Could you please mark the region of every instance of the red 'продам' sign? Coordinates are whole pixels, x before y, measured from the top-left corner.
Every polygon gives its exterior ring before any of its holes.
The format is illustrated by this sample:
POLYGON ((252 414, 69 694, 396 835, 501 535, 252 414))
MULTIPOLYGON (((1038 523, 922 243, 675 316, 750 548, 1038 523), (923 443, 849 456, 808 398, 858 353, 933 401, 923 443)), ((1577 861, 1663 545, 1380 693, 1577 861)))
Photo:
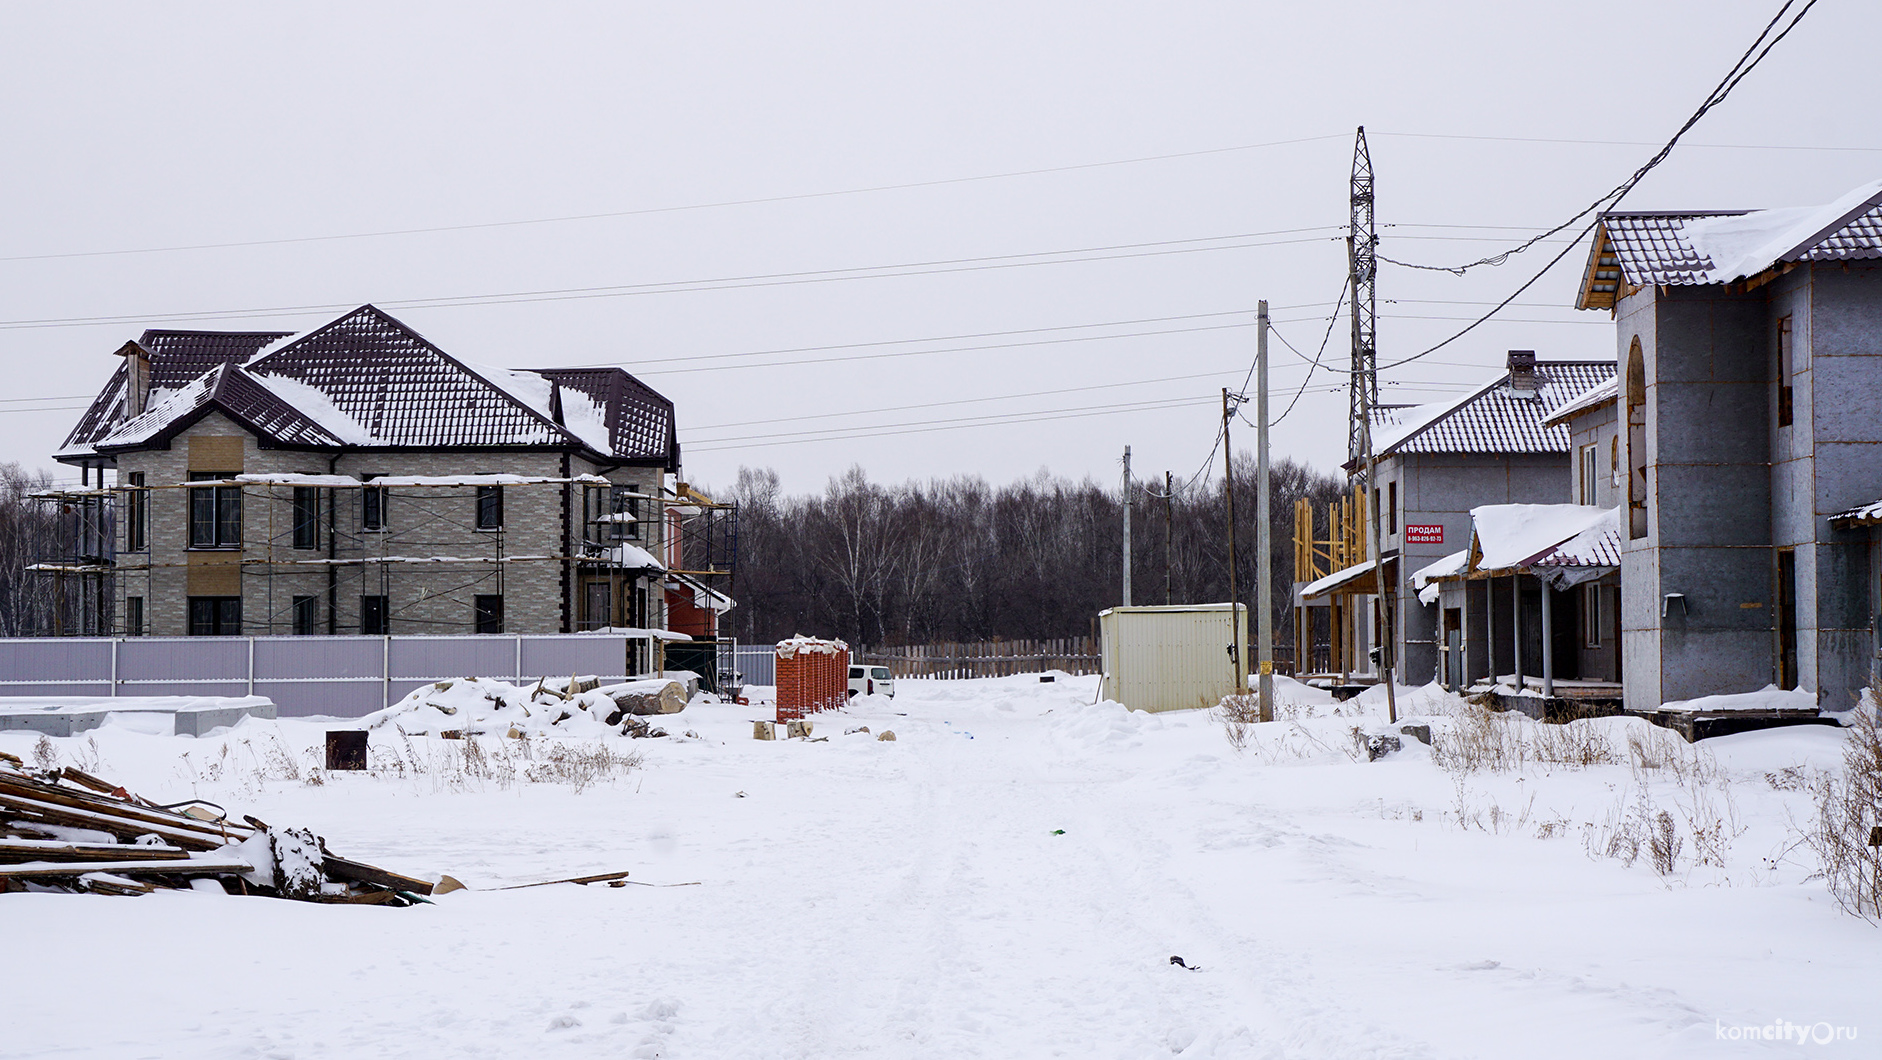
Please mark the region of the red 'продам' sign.
POLYGON ((1418 525, 1406 524, 1405 529, 1405 539, 1407 544, 1442 544, 1444 540, 1444 529, 1442 525, 1418 525))

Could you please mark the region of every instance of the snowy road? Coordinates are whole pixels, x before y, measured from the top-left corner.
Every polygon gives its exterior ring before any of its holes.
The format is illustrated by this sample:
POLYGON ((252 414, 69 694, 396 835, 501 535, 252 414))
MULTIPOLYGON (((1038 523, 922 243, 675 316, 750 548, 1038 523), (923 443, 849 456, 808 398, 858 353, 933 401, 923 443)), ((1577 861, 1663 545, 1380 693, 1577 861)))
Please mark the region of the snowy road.
MULTIPOLYGON (((547 785, 455 791, 433 779, 336 778, 321 788, 281 782, 228 798, 269 821, 310 824, 342 852, 415 874, 448 872, 477 887, 628 867, 637 881, 699 886, 460 891, 415 909, 341 908, 179 893, 133 899, 17 894, 0 899, 0 929, 12 952, 0 1057, 661 1057, 1517 1057, 1797 1055, 1797 1046, 1716 1040, 1718 1025, 1784 1019, 1860 1025, 1873 1006, 1878 931, 1841 914, 1796 870, 1755 871, 1779 833, 1748 810, 1741 877, 1725 887, 1589 857, 1578 842, 1446 825, 1453 808, 1489 802, 1575 817, 1613 799, 1614 776, 1494 777, 1467 789, 1415 753, 1367 766, 1331 747, 1344 721, 1292 730, 1330 741, 1310 754, 1235 753, 1206 716, 1136 716, 1091 702, 1089 681, 902 682, 902 697, 818 722, 829 743, 751 741, 752 707, 694 706, 678 719, 704 739, 645 742, 647 768, 579 795, 547 785), (841 731, 858 723, 897 731, 894 744, 841 731)), ((103 767, 152 796, 193 791, 174 767, 179 740, 106 730, 103 767)), ((1739 746, 1747 763, 1833 758, 1835 733, 1821 729, 1739 746)), ((285 722, 290 743, 312 743, 316 729, 285 722)), ((1866 1055, 1834 1044, 1823 1055, 1866 1055)))

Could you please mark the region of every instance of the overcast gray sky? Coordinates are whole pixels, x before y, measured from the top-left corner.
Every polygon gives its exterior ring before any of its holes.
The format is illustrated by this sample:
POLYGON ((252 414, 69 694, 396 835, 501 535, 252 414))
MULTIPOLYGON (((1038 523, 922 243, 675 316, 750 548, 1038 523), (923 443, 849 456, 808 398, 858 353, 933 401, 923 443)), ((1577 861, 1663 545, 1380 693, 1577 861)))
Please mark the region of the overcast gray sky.
MULTIPOLYGON (((1368 126, 1385 254, 1442 264, 1485 255, 1564 218, 1622 179, 1682 122, 1779 7, 1779 0, 1514 3, 950 3, 942 4, 371 4, 7 5, 0 40, 6 224, 0 231, 0 458, 41 468, 114 366, 112 350, 147 326, 305 329, 371 300, 463 359, 516 367, 622 364, 676 401, 689 479, 726 484, 741 465, 776 467, 791 490, 813 490, 854 462, 882 481, 973 473, 997 482, 1046 470, 1110 480, 1126 443, 1140 475, 1192 474, 1210 451, 1220 387, 1239 387, 1253 356, 1255 300, 1269 299, 1281 337, 1313 354, 1342 283, 1352 129, 1368 126)), ((1845 45, 1882 37, 1882 4, 1825 0, 1626 202, 1628 208, 1740 208, 1821 203, 1882 172, 1872 68, 1845 45)), ((1511 347, 1551 357, 1612 357, 1608 316, 1569 308, 1583 256, 1577 251, 1503 315, 1439 355, 1382 376, 1387 400, 1437 400, 1500 365, 1511 347)), ((1381 364, 1435 342, 1529 277, 1559 242, 1464 278, 1385 267, 1379 283, 1381 364)), ((1324 373, 1275 433, 1276 451, 1331 469, 1344 455, 1346 323, 1338 323, 1324 373)), ((1307 369, 1276 342, 1273 381, 1282 406, 1307 369)))

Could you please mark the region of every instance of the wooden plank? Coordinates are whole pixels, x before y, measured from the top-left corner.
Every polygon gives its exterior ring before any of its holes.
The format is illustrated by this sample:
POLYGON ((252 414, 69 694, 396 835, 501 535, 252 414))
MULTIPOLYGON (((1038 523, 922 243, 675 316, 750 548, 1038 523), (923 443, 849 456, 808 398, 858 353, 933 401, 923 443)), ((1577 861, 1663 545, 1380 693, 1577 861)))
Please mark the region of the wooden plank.
POLYGON ((329 879, 341 881, 363 883, 395 891, 408 891, 423 895, 431 895, 434 885, 430 882, 392 872, 367 864, 325 853, 323 861, 323 871, 329 879))
POLYGON ((0 862, 88 860, 170 860, 186 858, 189 851, 176 846, 140 846, 132 844, 92 844, 52 840, 0 839, 0 862))
POLYGON ((133 838, 145 834, 155 834, 178 846, 195 851, 215 850, 231 840, 189 829, 174 828, 167 825, 123 818, 104 813, 12 795, 0 794, 0 809, 13 808, 27 811, 36 817, 60 825, 93 829, 133 838))
POLYGON ((184 859, 160 861, 138 861, 132 860, 0 865, 0 879, 49 878, 76 876, 92 872, 103 872, 133 875, 221 875, 254 872, 253 866, 239 859, 184 859))
POLYGON ((231 837, 237 839, 247 838, 247 830, 238 825, 223 826, 171 811, 138 805, 121 800, 53 785, 47 785, 16 776, 0 775, 0 803, 16 796, 112 816, 132 821, 140 821, 172 828, 196 832, 218 841, 217 846, 231 837))

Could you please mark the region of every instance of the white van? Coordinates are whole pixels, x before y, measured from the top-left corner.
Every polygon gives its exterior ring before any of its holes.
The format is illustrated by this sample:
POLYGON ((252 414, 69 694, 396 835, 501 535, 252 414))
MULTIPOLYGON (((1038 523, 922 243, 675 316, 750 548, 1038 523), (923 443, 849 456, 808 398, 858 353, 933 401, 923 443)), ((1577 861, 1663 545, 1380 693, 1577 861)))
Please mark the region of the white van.
POLYGON ((848 694, 852 698, 858 695, 881 695, 894 698, 894 686, 892 674, 887 667, 870 665, 853 665, 849 667, 848 694))

